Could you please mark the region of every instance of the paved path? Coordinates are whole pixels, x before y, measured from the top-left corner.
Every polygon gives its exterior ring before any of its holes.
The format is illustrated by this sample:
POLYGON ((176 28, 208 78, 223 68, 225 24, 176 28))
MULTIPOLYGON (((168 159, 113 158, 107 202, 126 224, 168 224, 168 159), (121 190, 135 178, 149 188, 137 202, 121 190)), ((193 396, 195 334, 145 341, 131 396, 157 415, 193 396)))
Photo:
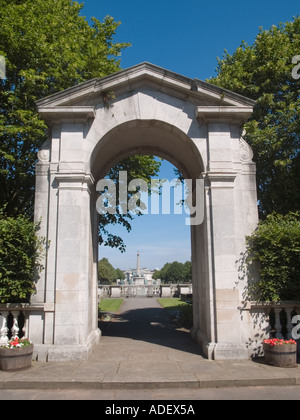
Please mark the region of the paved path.
POLYGON ((145 394, 156 399, 161 390, 168 397, 173 390, 175 396, 180 390, 184 390, 184 396, 197 396, 201 391, 219 388, 246 387, 240 391, 246 393, 246 388, 253 386, 267 387, 276 385, 281 387, 292 386, 293 390, 300 391, 295 385, 300 385, 300 368, 285 369, 268 366, 261 361, 211 361, 202 357, 198 346, 190 339, 187 331, 183 329, 176 329, 166 311, 161 308, 155 299, 147 299, 127 299, 117 317, 103 332, 103 337, 89 360, 80 362, 48 363, 34 362, 31 369, 16 373, 0 371, 0 394, 4 395, 11 390, 29 392, 46 393, 58 389, 73 395, 80 391, 84 393, 91 392, 103 395, 112 395, 112 398, 121 398, 133 390, 132 399, 145 398, 145 394))
POLYGON ((156 357, 168 349, 177 350, 192 355, 196 355, 200 358, 200 347, 190 339, 189 331, 183 328, 178 329, 173 319, 169 314, 169 312, 163 309, 156 299, 150 298, 140 298, 125 300, 118 314, 108 327, 103 329, 103 337, 105 342, 109 336, 111 340, 118 338, 120 342, 126 341, 131 346, 136 358, 144 360, 151 356, 154 357, 153 350, 156 354, 156 357), (137 350, 136 346, 142 346, 142 351, 137 350))

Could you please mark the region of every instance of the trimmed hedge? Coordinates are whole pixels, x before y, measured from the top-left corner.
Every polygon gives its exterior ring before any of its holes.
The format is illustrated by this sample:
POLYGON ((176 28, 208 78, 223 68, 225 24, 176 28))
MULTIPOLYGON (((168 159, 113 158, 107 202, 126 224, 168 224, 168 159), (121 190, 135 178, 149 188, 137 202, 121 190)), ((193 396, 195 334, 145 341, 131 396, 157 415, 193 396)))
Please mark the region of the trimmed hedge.
POLYGON ((21 215, 15 218, 3 216, 0 212, 0 303, 6 303, 10 302, 14 303, 29 302, 31 296, 34 291, 34 278, 37 273, 42 267, 40 263, 41 252, 45 241, 37 236, 37 232, 39 228, 39 224, 32 223, 26 217, 21 215))
POLYGON ((275 213, 267 216, 265 220, 260 222, 255 232, 247 238, 248 250, 248 263, 259 262, 260 270, 260 276, 258 281, 254 282, 249 288, 250 295, 252 299, 263 301, 296 300, 300 300, 300 219, 298 213, 290 213, 284 216, 275 213))

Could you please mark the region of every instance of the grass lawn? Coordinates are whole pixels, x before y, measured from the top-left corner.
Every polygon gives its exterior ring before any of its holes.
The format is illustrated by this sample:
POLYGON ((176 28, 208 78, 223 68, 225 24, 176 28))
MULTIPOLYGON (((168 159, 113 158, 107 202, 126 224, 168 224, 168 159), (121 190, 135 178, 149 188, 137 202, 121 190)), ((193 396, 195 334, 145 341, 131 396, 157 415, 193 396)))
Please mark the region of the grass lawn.
POLYGON ((107 298, 109 299, 102 299, 99 304, 99 311, 102 312, 117 312, 124 300, 125 299, 111 299, 107 298))
POLYGON ((157 300, 161 306, 165 309, 169 311, 177 311, 177 312, 179 316, 179 320, 180 324, 186 328, 190 329, 192 327, 193 323, 193 308, 191 303, 190 302, 186 302, 182 300, 179 298, 158 298, 157 300))
POLYGON ((182 306, 188 305, 188 304, 179 298, 158 298, 157 300, 163 308, 167 309, 168 310, 179 310, 179 307, 182 306))

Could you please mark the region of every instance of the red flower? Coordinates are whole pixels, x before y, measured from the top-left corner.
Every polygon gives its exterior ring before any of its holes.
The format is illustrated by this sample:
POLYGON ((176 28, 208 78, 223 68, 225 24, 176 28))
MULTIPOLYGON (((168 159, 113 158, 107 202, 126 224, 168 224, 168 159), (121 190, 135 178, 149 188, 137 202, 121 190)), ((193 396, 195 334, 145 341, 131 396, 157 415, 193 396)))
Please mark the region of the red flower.
POLYGON ((288 340, 274 338, 272 339, 265 339, 262 343, 269 344, 272 346, 281 345, 292 344, 296 344, 296 341, 292 339, 288 340))

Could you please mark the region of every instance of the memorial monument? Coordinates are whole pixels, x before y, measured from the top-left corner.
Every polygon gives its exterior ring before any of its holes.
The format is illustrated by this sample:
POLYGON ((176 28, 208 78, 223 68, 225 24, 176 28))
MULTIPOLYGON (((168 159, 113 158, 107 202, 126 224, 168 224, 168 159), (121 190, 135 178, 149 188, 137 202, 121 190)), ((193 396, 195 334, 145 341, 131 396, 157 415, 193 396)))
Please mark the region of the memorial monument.
POLYGON ((74 360, 88 358, 94 345, 99 342, 101 334, 98 328, 97 305, 98 220, 96 205, 98 195, 96 186, 114 164, 133 154, 151 154, 167 159, 179 169, 185 179, 204 181, 203 199, 204 217, 200 224, 192 215, 190 219, 191 230, 194 324, 191 333, 209 359, 247 359, 251 350, 247 344, 249 337, 249 322, 240 312, 247 283, 246 275, 241 282, 237 261, 245 249, 245 236, 250 234, 258 223, 255 169, 252 150, 243 138, 243 123, 250 117, 255 103, 250 99, 197 79, 191 79, 148 63, 144 63, 100 79, 94 79, 37 101, 38 111, 49 127, 49 138, 40 149, 36 166, 35 220, 42 222, 40 232, 50 243, 44 262, 44 269, 38 280, 32 302, 38 309, 29 316, 29 332, 39 356, 47 360, 74 360))

